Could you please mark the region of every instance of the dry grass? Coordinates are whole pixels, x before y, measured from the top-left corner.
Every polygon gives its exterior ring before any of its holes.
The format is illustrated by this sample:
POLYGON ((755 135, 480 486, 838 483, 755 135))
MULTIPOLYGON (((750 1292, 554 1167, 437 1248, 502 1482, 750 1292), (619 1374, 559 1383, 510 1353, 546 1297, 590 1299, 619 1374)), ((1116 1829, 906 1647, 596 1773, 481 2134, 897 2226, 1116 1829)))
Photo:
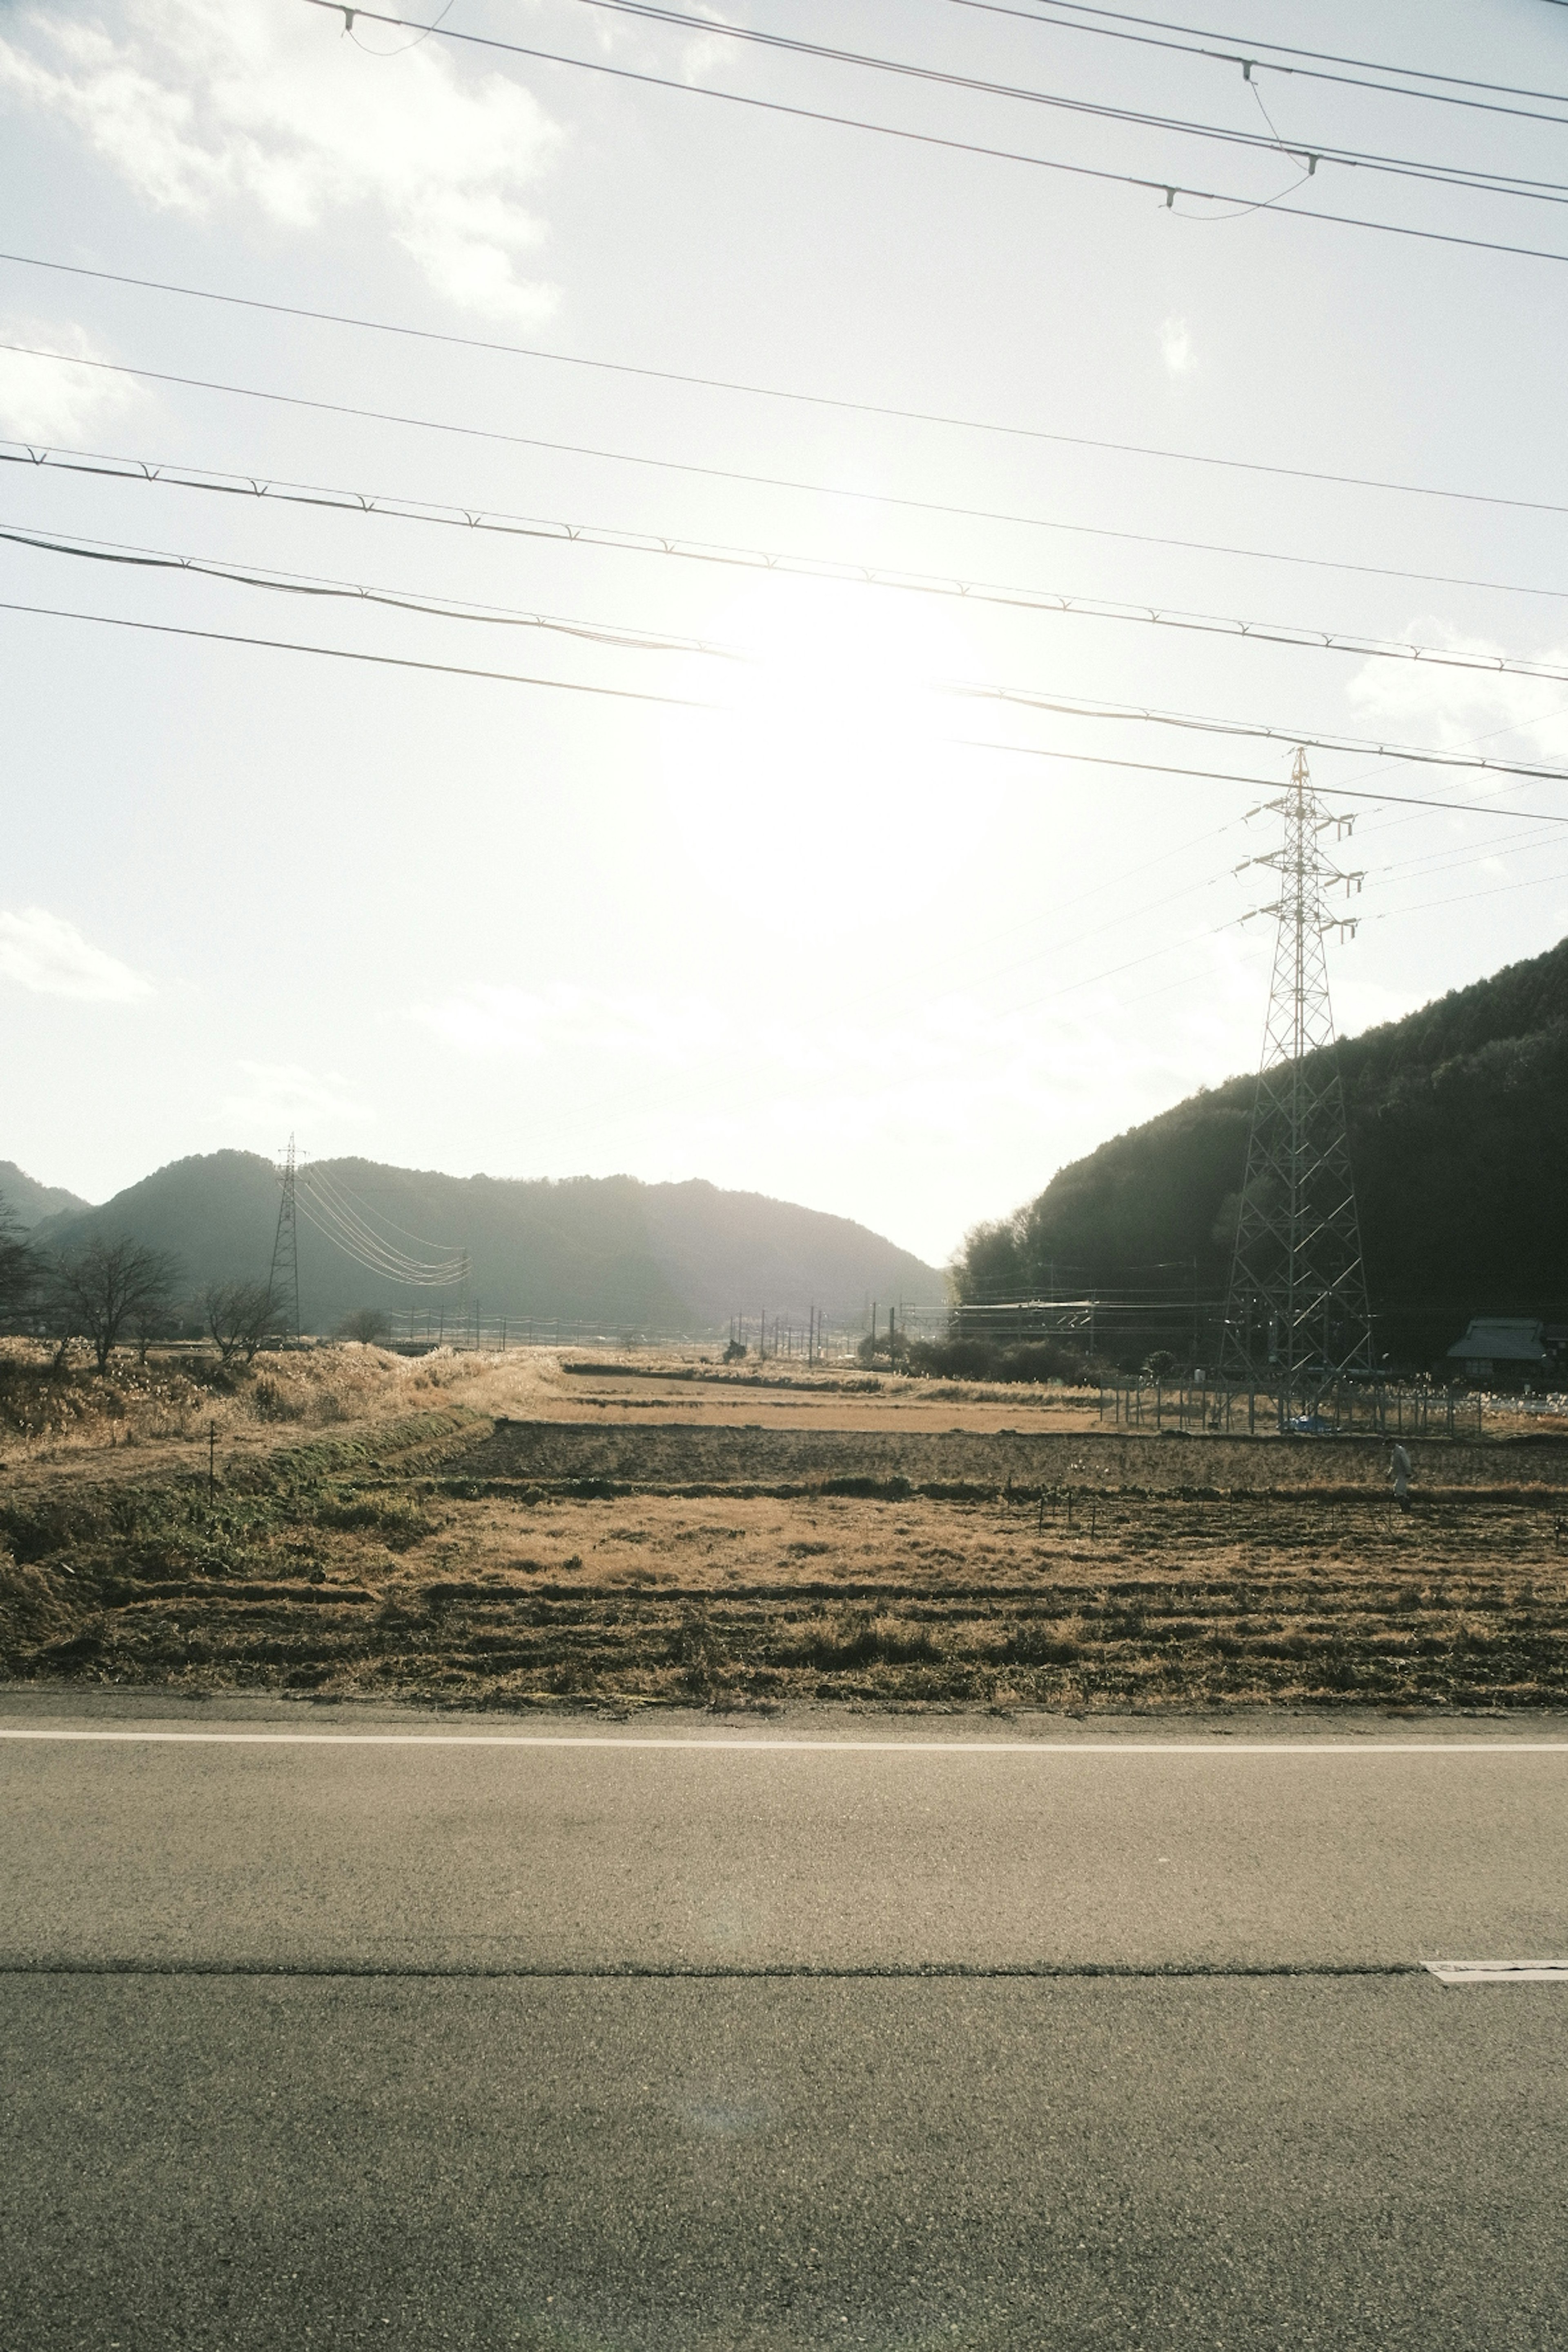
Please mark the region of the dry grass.
POLYGON ((1407 1520, 1393 1512, 1364 1449, 1354 1478, 1316 1447, 914 1429, 886 1402, 880 1433, 865 1421, 841 1437, 779 1417, 753 1433, 691 1412, 683 1429, 630 1413, 584 1419, 552 1360, 402 1360, 346 1349, 269 1363, 228 1398, 235 1436, 210 1498, 202 1448, 154 1437, 91 1453, 85 1431, 37 1452, 0 1494, 0 1671, 24 1680, 434 1698, 465 1706, 772 1706, 796 1697, 898 1706, 1150 1709, 1263 1703, 1502 1709, 1568 1699, 1568 1447, 1434 1448, 1417 1456, 1417 1507, 1407 1520), (290 1420, 256 1390, 284 1378, 290 1420), (520 1425, 491 1433, 498 1398, 520 1425))
POLYGON ((206 1441, 213 1430, 223 1447, 258 1444, 264 1433, 372 1422, 432 1392, 468 1385, 491 1370, 491 1360, 439 1350, 423 1358, 405 1359, 373 1347, 349 1345, 267 1353, 250 1366, 221 1366, 212 1352, 197 1348, 153 1348, 142 1363, 128 1349, 116 1354, 106 1375, 99 1377, 80 1348, 68 1354, 30 1339, 0 1339, 0 1472, 15 1482, 63 1465, 87 1470, 93 1457, 124 1449, 149 1451, 162 1463, 177 1458, 175 1448, 206 1441))

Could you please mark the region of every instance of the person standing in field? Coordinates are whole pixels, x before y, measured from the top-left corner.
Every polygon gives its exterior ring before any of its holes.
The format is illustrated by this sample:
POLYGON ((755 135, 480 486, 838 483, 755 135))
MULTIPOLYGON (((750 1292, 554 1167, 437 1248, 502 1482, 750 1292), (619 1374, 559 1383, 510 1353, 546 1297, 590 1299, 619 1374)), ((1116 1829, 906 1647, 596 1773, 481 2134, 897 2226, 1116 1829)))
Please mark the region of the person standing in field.
POLYGON ((1389 1454, 1389 1472, 1394 1502, 1400 1511, 1407 1514, 1410 1508, 1409 1493, 1411 1465, 1407 1452, 1402 1444, 1396 1442, 1391 1445, 1389 1454))

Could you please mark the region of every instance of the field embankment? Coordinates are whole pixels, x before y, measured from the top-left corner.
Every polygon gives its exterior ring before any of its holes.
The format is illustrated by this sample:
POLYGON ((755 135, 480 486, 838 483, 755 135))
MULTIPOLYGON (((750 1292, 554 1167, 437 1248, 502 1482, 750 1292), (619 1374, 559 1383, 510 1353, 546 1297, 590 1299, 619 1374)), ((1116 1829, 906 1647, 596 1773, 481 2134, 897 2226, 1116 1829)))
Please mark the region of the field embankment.
POLYGON ((487 1706, 772 1706, 797 1697, 875 1705, 1153 1710, 1260 1703, 1500 1709, 1568 1704, 1568 1444, 1554 1441, 1416 1445, 1415 1509, 1402 1517, 1384 1492, 1379 1449, 1361 1442, 1159 1438, 1080 1427, 995 1428, 990 1402, 947 1392, 948 1429, 910 1425, 899 1394, 811 1398, 811 1419, 744 1424, 619 1409, 606 1390, 592 1420, 552 1358, 431 1361, 426 1379, 371 1351, 337 1350, 313 1375, 342 1403, 353 1371, 360 1412, 340 1421, 243 1422, 244 1383, 209 1486, 205 1423, 131 1447, 55 1446, 16 1464, 0 1489, 0 1672, 16 1680, 430 1699, 487 1706), (856 1426, 835 1430, 818 1416, 854 1403, 856 1426))

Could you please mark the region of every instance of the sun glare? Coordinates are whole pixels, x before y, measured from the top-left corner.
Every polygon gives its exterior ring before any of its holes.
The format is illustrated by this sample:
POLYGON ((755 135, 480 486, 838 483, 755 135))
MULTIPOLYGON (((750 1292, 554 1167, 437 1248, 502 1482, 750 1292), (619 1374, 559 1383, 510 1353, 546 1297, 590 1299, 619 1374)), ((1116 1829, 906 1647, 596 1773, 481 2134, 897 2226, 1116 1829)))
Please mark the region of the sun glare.
POLYGON ((952 709, 942 688, 969 664, 963 616, 931 601, 853 586, 766 580, 709 621, 712 635, 751 654, 725 677, 724 716, 695 735, 683 730, 670 778, 693 856, 714 879, 731 879, 763 862, 775 881, 793 886, 826 867, 841 874, 847 863, 899 864, 930 830, 920 820, 925 803, 952 783, 958 755, 942 739, 952 732, 952 709))
POLYGON ((966 667, 966 640, 952 614, 913 595, 905 598, 857 586, 804 586, 773 584, 716 618, 715 633, 752 655, 728 679, 725 713, 682 767, 679 795, 696 856, 717 875, 764 863, 775 881, 800 883, 828 858, 837 873, 848 859, 882 870, 936 851, 922 817, 934 794, 950 785, 957 755, 942 740, 954 722, 942 686, 966 667))

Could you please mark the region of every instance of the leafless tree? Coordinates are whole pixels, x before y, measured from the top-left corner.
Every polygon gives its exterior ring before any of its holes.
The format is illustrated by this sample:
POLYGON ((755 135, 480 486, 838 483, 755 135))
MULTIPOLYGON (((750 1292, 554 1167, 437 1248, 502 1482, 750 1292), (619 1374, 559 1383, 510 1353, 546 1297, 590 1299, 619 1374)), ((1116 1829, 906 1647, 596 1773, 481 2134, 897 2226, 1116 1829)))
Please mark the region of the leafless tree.
POLYGON ((281 1327, 282 1309, 267 1281, 219 1283, 207 1288, 204 1299, 208 1327, 224 1364, 237 1355, 248 1365, 265 1339, 281 1327))
POLYGON ((114 1240, 92 1240, 56 1259, 50 1270, 51 1313, 57 1330, 64 1338, 81 1336, 90 1343, 100 1374, 125 1331, 168 1310, 178 1275, 178 1262, 174 1256, 123 1237, 114 1240))
POLYGON ((161 1301, 149 1301, 136 1310, 129 1320, 136 1346, 139 1364, 145 1364, 150 1343, 156 1339, 165 1339, 174 1335, 178 1325, 171 1300, 166 1297, 161 1301))
POLYGON ((391 1333, 390 1318, 383 1310, 372 1307, 361 1307, 345 1316, 338 1326, 337 1336, 342 1339, 371 1344, 378 1344, 389 1339, 391 1333))

